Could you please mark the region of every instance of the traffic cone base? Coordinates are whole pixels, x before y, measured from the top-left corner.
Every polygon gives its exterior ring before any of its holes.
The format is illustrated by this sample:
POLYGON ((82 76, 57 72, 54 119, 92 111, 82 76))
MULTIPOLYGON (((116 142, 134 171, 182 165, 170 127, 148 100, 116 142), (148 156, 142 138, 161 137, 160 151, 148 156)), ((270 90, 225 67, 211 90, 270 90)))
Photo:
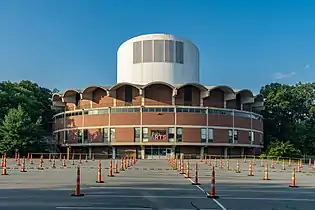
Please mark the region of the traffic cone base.
POLYGON ((248 176, 255 176, 252 174, 248 174, 248 176))
POLYGON ((213 199, 218 199, 219 197, 220 196, 214 195, 212 195, 208 194, 207 197, 213 199))
POLYGON ((290 188, 297 188, 299 186, 293 185, 289 185, 290 188))
POLYGON ((106 183, 103 181, 96 181, 96 183, 106 183))
POLYGON ((83 194, 77 194, 79 195, 75 194, 71 194, 71 196, 76 197, 81 197, 85 195, 83 194))
POLYGON ((263 180, 271 180, 269 178, 265 179, 267 178, 263 178, 263 180))
POLYGON ((192 178, 190 176, 186 176, 185 174, 185 178, 192 178))
POLYGON ((192 185, 200 185, 202 184, 198 183, 193 182, 192 185))
POLYGON ((106 176, 110 177, 114 177, 114 175, 113 174, 109 174, 106 176))

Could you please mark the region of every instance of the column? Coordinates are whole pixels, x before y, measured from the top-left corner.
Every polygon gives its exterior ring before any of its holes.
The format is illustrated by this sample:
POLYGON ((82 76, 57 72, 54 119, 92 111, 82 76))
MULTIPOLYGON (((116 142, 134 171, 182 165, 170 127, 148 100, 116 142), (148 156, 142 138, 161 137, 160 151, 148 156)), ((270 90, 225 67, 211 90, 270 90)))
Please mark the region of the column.
POLYGON ((227 106, 227 102, 228 101, 224 100, 224 108, 228 107, 227 106))
POLYGON ((204 147, 200 147, 200 158, 204 159, 204 147))
POLYGON ((172 146, 171 149, 171 156, 172 158, 176 158, 175 151, 175 147, 177 146, 172 146))
POLYGON ((141 146, 141 159, 145 159, 145 146, 141 146))
POLYGON ((228 156, 228 147, 225 147, 224 150, 224 158, 227 158, 228 156))
POLYGON ((116 148, 114 147, 112 147, 112 159, 116 159, 116 148))
POLYGON ((92 147, 89 147, 88 150, 89 159, 92 159, 92 147))

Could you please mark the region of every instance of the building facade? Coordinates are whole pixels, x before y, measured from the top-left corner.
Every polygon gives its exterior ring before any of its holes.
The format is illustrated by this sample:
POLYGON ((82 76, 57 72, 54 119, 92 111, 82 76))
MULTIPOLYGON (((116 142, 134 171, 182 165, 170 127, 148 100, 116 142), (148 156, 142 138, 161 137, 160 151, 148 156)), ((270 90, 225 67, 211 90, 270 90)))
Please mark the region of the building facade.
POLYGON ((83 150, 90 153, 104 154, 113 157, 123 156, 130 151, 139 158, 164 158, 169 155, 182 154, 197 157, 207 155, 222 155, 227 156, 251 154, 259 154, 263 144, 263 117, 257 113, 264 108, 262 95, 254 95, 249 89, 235 90, 226 85, 208 86, 199 83, 199 49, 192 43, 169 34, 150 34, 136 37, 125 42, 119 47, 117 57, 117 83, 111 87, 95 86, 90 86, 81 91, 72 89, 67 90, 62 94, 53 94, 53 106, 61 111, 53 117, 53 128, 54 138, 61 149, 69 147, 75 151, 83 150))

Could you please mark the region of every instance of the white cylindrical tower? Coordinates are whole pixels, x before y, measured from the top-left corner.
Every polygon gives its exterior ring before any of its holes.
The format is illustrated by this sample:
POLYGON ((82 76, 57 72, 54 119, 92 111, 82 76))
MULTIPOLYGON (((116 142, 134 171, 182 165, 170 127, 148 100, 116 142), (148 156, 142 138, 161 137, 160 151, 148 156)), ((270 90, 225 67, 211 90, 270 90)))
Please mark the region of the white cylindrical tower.
POLYGON ((192 82, 199 83, 199 50, 192 42, 184 40, 172 35, 164 34, 149 34, 135 37, 124 42, 119 48, 117 54, 117 83, 125 82, 143 85, 153 82, 160 81, 174 85, 192 82))

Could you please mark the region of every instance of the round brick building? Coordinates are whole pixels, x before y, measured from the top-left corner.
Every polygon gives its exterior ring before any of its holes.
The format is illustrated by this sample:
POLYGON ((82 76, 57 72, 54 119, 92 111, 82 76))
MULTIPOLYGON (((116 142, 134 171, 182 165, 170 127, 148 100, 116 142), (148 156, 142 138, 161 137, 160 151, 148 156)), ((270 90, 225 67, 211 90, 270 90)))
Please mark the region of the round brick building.
POLYGON ((165 158, 170 155, 181 154, 194 158, 209 155, 240 156, 260 153, 263 143, 263 118, 257 112, 264 108, 262 95, 254 95, 249 89, 236 90, 226 85, 204 85, 199 83, 199 50, 193 43, 168 34, 151 34, 135 37, 125 42, 118 48, 117 63, 117 83, 109 87, 95 85, 87 87, 81 91, 73 89, 66 90, 63 94, 53 94, 53 106, 61 112, 53 116, 53 130, 54 138, 61 149, 71 148, 71 150, 105 155, 109 157, 114 157, 124 156, 131 153, 139 158, 165 158))

